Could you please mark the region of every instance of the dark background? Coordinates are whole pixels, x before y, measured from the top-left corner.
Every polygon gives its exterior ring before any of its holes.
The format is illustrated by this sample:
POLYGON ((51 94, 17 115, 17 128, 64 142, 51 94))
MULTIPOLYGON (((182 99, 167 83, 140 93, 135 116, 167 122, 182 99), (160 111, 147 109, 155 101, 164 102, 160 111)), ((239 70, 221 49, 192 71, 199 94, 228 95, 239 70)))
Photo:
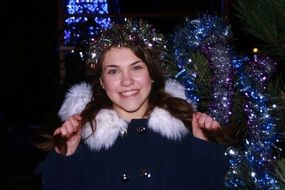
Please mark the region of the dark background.
MULTIPOLYGON (((5 143, 6 154, 1 154, 1 172, 5 166, 4 180, 9 189, 18 190, 39 189, 40 183, 38 177, 33 174, 33 170, 37 164, 46 154, 35 148, 35 144, 40 140, 39 133, 51 130, 59 123, 56 113, 62 101, 66 89, 74 83, 78 82, 81 79, 72 68, 77 68, 70 66, 73 77, 69 77, 68 72, 65 83, 61 84, 59 81, 59 47, 58 42, 61 32, 58 27, 60 19, 59 14, 63 7, 57 1, 47 0, 32 0, 23 2, 9 2, 9 14, 3 15, 4 31, 2 38, 1 80, 0 107, 0 124, 3 131, 7 129, 5 143)), ((227 6, 228 1, 208 0, 199 0, 195 1, 183 0, 159 0, 155 1, 147 0, 142 1, 124 0, 118 1, 109 1, 109 8, 110 13, 119 14, 136 17, 142 17, 148 20, 158 27, 164 34, 170 34, 174 31, 174 27, 183 22, 185 17, 195 18, 200 14, 207 12, 211 14, 227 16, 228 19, 233 26, 235 37, 240 40, 236 48, 246 52, 251 50, 254 45, 255 41, 240 30, 238 21, 234 17, 231 5, 227 6), (119 9, 114 6, 119 3, 119 9)), ((78 64, 78 58, 70 58, 70 64, 78 64)))

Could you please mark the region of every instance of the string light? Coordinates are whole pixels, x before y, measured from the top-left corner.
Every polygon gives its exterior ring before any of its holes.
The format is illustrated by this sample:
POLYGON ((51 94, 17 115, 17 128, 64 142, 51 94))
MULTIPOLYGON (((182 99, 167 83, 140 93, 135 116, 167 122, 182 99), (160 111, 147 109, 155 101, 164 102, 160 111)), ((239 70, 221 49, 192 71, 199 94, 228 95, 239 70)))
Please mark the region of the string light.
POLYGON ((67 13, 69 15, 65 20, 65 24, 66 26, 64 32, 64 39, 65 45, 73 46, 77 46, 82 43, 97 35, 99 30, 102 28, 109 28, 111 24, 109 23, 111 22, 110 18, 105 16, 108 12, 108 5, 107 0, 69 0, 66 5, 67 13), (102 17, 99 16, 91 17, 92 14, 98 15, 102 15, 102 17), (85 15, 90 15, 88 17, 85 15))
POLYGON ((233 57, 233 65, 235 69, 235 74, 237 77, 237 83, 240 88, 240 90, 247 98, 247 102, 244 106, 244 110, 247 115, 247 123, 248 133, 246 138, 244 141, 244 150, 239 149, 236 147, 230 147, 227 153, 231 158, 230 163, 231 163, 231 167, 226 178, 226 186, 231 189, 235 189, 238 187, 242 187, 246 185, 245 180, 241 175, 242 171, 245 166, 251 177, 251 180, 254 185, 254 189, 264 189, 281 190, 278 182, 274 175, 273 175, 277 157, 274 153, 279 148, 274 144, 279 141, 276 126, 276 120, 270 113, 269 97, 266 96, 266 87, 270 76, 273 74, 276 64, 267 57, 255 56, 253 60, 247 57, 233 57), (233 151, 237 154, 232 154, 233 151))
POLYGON ((253 48, 252 52, 253 50, 253 53, 256 53, 260 50, 257 48, 253 48))
POLYGON ((228 126, 232 111, 232 98, 233 94, 232 83, 232 70, 230 53, 230 48, 224 45, 230 36, 230 28, 223 20, 218 17, 212 17, 204 14, 201 18, 192 20, 187 19, 184 25, 176 31, 173 42, 174 46, 174 59, 179 71, 175 77, 183 83, 186 87, 186 96, 194 106, 197 106, 199 102, 198 92, 196 84, 198 73, 194 70, 193 55, 197 50, 201 50, 202 54, 205 55, 208 60, 210 68, 213 70, 212 85, 212 94, 211 98, 213 99, 209 107, 208 112, 213 118, 218 120, 222 126, 228 126))
POLYGON ((269 105, 269 98, 266 92, 266 88, 268 81, 274 70, 276 64, 267 57, 257 56, 258 48, 253 49, 254 54, 253 59, 246 57, 237 57, 232 55, 226 41, 230 34, 229 27, 224 24, 216 17, 205 15, 199 19, 187 20, 185 26, 178 28, 174 36, 174 57, 178 70, 175 77, 185 85, 187 98, 198 105, 199 99, 197 91, 197 77, 199 74, 193 68, 193 52, 201 51, 204 54, 213 70, 212 91, 209 97, 213 97, 213 101, 208 111, 219 121, 223 123, 227 123, 229 118, 223 115, 230 116, 232 112, 231 107, 233 97, 232 90, 233 83, 245 97, 246 101, 243 111, 247 116, 247 121, 246 126, 248 130, 247 137, 238 145, 228 147, 228 149, 225 153, 229 158, 230 167, 225 178, 225 188, 235 190, 243 188, 254 189, 265 189, 280 190, 279 184, 274 175, 274 169, 278 155, 276 153, 279 148, 274 144, 280 140, 276 128, 276 119, 269 113, 276 105, 269 105))

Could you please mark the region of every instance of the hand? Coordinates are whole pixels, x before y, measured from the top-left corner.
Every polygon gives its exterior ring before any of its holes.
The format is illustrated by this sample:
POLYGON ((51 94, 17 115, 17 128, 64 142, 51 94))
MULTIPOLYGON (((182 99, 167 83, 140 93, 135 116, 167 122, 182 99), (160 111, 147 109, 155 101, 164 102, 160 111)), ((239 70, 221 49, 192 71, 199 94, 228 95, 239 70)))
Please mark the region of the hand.
POLYGON ((210 132, 210 133, 212 132, 214 133, 221 129, 220 125, 218 122, 208 115, 204 113, 198 112, 197 112, 193 114, 192 123, 192 132, 194 137, 204 140, 208 140, 207 136, 206 134, 210 132))
MULTIPOLYGON (((81 116, 77 114, 76 115, 70 116, 60 127, 55 130, 53 135, 59 135, 64 138, 66 138, 66 156, 73 154, 76 150, 80 142, 81 138, 81 128, 80 124, 81 116)), ((55 147, 55 151, 59 153, 61 153, 59 147, 55 147)))

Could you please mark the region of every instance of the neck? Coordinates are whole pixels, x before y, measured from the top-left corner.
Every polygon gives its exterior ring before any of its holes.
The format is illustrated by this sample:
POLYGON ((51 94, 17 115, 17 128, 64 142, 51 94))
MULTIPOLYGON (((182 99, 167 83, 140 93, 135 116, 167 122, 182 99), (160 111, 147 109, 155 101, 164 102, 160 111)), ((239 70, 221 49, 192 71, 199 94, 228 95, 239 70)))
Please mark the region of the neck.
POLYGON ((121 118, 126 121, 131 121, 133 119, 140 119, 145 117, 145 112, 141 113, 135 112, 122 112, 120 109, 119 113, 115 108, 114 110, 119 116, 121 118))
POLYGON ((113 109, 118 115, 120 118, 126 121, 131 121, 133 119, 140 119, 145 118, 146 113, 147 109, 145 108, 143 109, 141 108, 135 111, 129 111, 123 110, 114 106, 113 109))

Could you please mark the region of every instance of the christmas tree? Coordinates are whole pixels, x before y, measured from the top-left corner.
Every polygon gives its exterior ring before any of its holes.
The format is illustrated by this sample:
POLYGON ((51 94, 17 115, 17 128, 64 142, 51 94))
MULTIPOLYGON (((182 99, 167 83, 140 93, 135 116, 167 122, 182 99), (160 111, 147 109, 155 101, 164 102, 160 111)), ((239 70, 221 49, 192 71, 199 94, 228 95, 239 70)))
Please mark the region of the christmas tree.
MULTIPOLYGON (((245 32, 249 35, 257 39, 256 43, 260 48, 261 52, 273 58, 278 61, 279 65, 276 67, 280 70, 276 73, 276 77, 271 82, 269 88, 272 93, 272 97, 278 98, 279 106, 283 108, 278 110, 276 114, 279 119, 278 125, 284 132, 285 122, 285 113, 284 109, 285 103, 285 91, 284 78, 285 74, 283 70, 285 65, 285 1, 283 0, 262 0, 264 1, 256 0, 248 1, 242 0, 238 0, 234 5, 236 12, 236 16, 241 20, 240 24, 245 32)), ((283 184, 285 183, 285 168, 284 149, 283 153, 278 161, 276 171, 279 177, 283 184)), ((285 189, 284 184, 281 189, 285 189)))
POLYGON ((196 19, 186 19, 185 23, 177 29, 173 37, 172 52, 169 59, 173 59, 172 63, 178 67, 174 71, 171 65, 172 76, 181 82, 186 88, 186 93, 188 100, 194 104, 200 110, 208 113, 214 118, 218 120, 225 129, 232 132, 231 137, 235 139, 234 143, 230 145, 226 153, 230 159, 230 168, 225 178, 225 189, 279 189, 284 188, 284 178, 283 169, 279 167, 285 162, 281 159, 281 149, 279 145, 280 141, 282 141, 281 130, 284 125, 282 121, 282 113, 284 113, 284 99, 281 94, 282 90, 279 84, 282 84, 282 80, 277 81, 273 79, 276 69, 277 63, 264 53, 242 54, 235 52, 234 45, 231 44, 232 35, 231 26, 224 19, 214 16, 204 15, 196 19))

